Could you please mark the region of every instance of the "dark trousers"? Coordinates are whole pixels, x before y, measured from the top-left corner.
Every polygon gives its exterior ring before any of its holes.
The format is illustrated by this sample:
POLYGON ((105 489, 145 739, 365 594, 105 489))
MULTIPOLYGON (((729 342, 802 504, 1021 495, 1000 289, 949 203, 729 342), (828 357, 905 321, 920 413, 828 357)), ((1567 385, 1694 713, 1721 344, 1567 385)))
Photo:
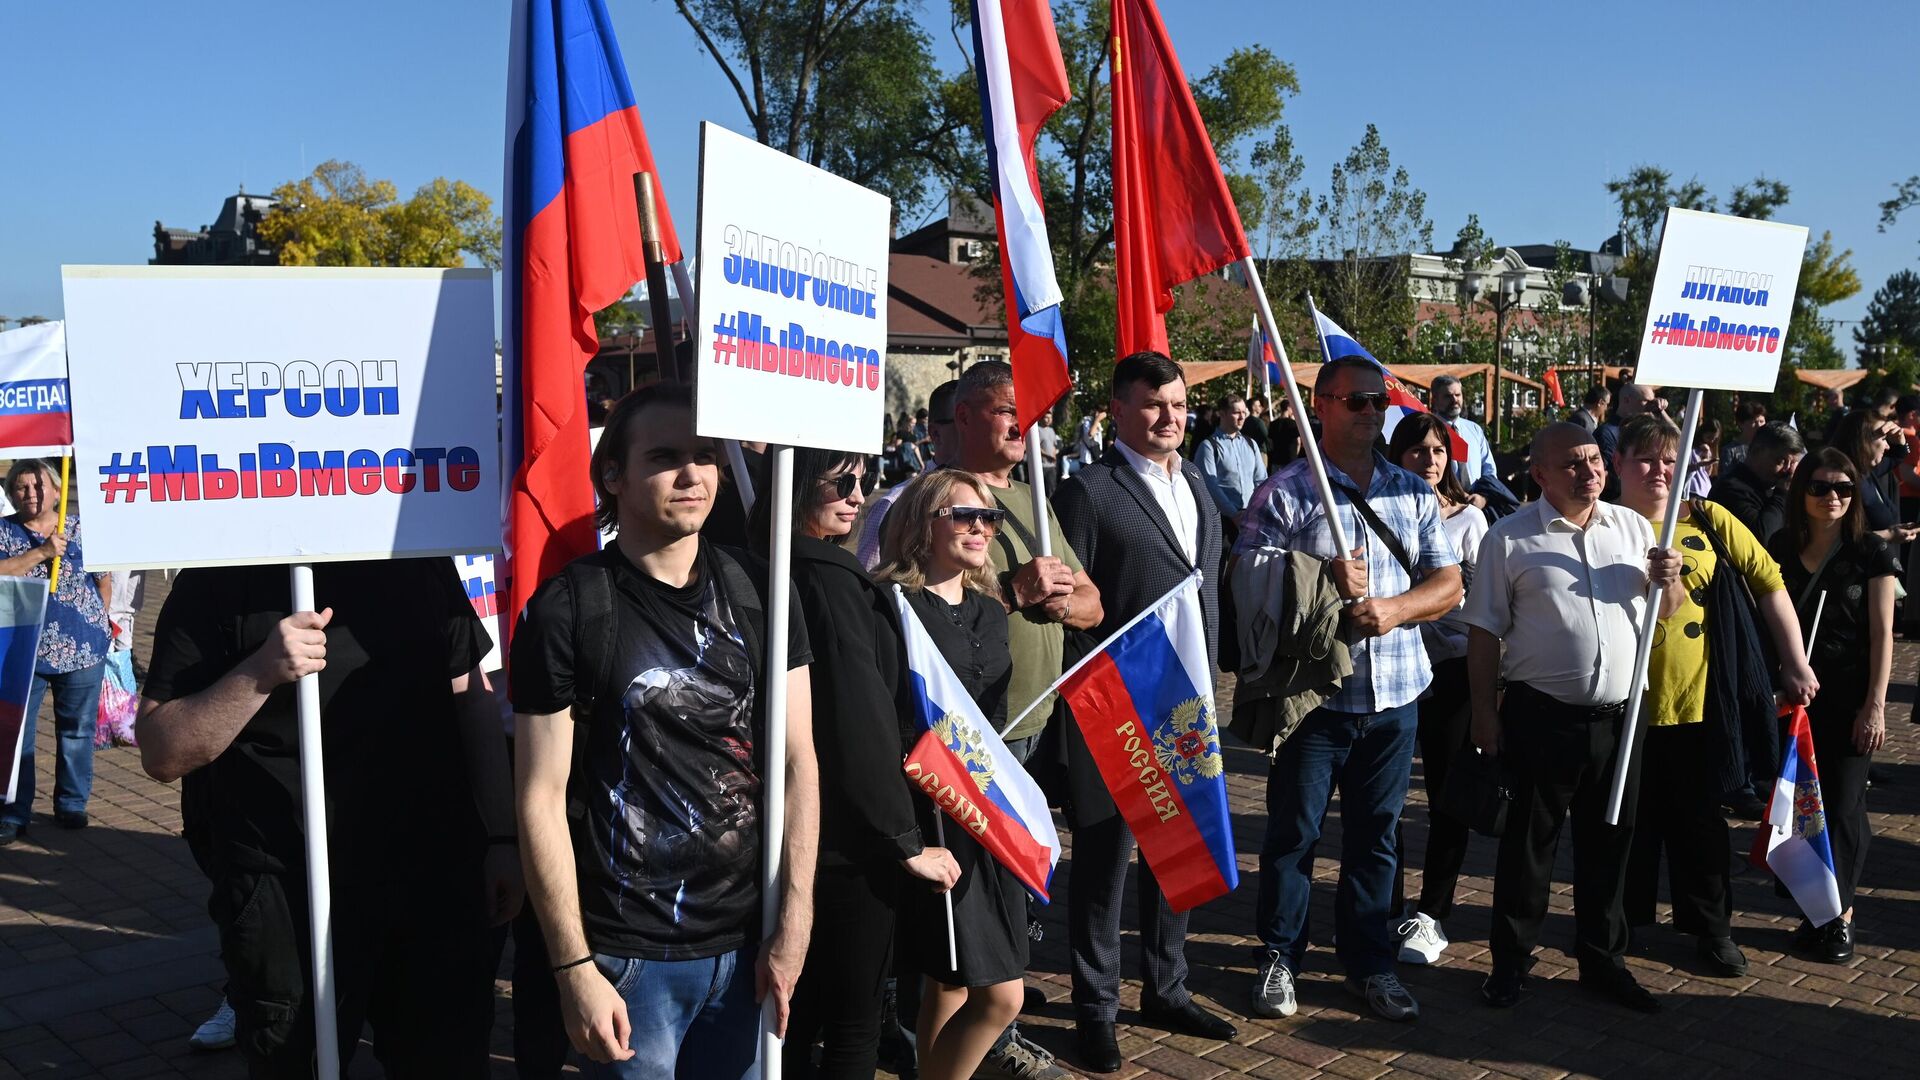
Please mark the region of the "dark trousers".
POLYGON ((1624 908, 1630 926, 1651 925, 1654 921, 1661 856, 1665 851, 1675 928, 1682 932, 1717 937, 1730 937, 1730 833, 1722 813, 1707 723, 1651 726, 1647 729, 1639 796, 1627 874, 1624 908))
POLYGON ((493 968, 498 971, 498 960, 510 936, 514 944, 513 965, 511 974, 514 1060, 518 1080, 549 1080, 560 1075, 571 1048, 562 1017, 556 978, 533 906, 529 901, 509 924, 493 929, 493 968))
MULTIPOLYGON (((1120 920, 1125 883, 1136 842, 1121 815, 1115 814, 1105 820, 1076 827, 1068 893, 1074 1006, 1078 1021, 1113 1022, 1118 1012, 1121 975, 1120 920)), ((1143 859, 1137 869, 1136 888, 1143 969, 1142 1006, 1181 1007, 1192 998, 1185 985, 1188 967, 1183 950, 1189 914, 1172 912, 1152 872, 1143 859)))
POLYGON ((1364 978, 1393 971, 1400 948, 1392 926, 1393 883, 1398 860, 1397 825, 1408 787, 1417 720, 1416 707, 1410 704, 1372 714, 1352 714, 1321 708, 1307 715, 1276 753, 1267 787, 1268 821, 1263 845, 1255 915, 1257 933, 1266 949, 1277 951, 1288 969, 1297 973, 1306 951, 1315 854, 1332 795, 1337 788, 1341 799, 1342 848, 1335 911, 1337 955, 1348 976, 1364 978))
POLYGON ((1823 681, 1822 690, 1808 709, 1827 827, 1830 835, 1842 910, 1851 910, 1872 835, 1865 801, 1871 756, 1858 753, 1852 745, 1853 722, 1865 697, 1864 687, 1849 685, 1829 687, 1823 681), (1834 695, 1830 705, 1825 698, 1830 692, 1834 695))
POLYGON ((785 1075, 800 1078, 816 1076, 833 1080, 870 1080, 876 1069, 885 986, 891 969, 891 949, 899 898, 900 873, 891 866, 824 865, 816 869, 813 930, 805 966, 794 995, 783 1056, 785 1075), (823 1044, 818 1069, 812 1065, 812 1047, 817 1040, 823 1044))
POLYGON ((1421 912, 1441 922, 1451 914, 1457 883, 1470 839, 1470 827, 1438 809, 1452 763, 1461 753, 1469 752, 1471 708, 1465 658, 1454 658, 1435 665, 1430 695, 1418 702, 1418 744, 1423 766, 1423 785, 1428 797, 1429 833, 1422 868, 1422 887, 1417 904, 1406 903, 1404 843, 1395 843, 1403 855, 1396 867, 1395 895, 1401 898, 1401 913, 1421 912))
POLYGON ((1633 832, 1629 818, 1636 799, 1635 778, 1630 775, 1620 827, 1606 824, 1606 804, 1620 741, 1624 708, 1604 712, 1566 705, 1522 683, 1509 683, 1501 709, 1503 751, 1516 786, 1499 848, 1490 945, 1495 966, 1520 967, 1536 946, 1547 909, 1555 857, 1563 824, 1572 816, 1577 957, 1583 971, 1622 966, 1629 936, 1622 906, 1626 867, 1633 832))
MULTIPOLYGON (((388 1077, 485 1076, 488 1069, 488 1042, 493 1013, 491 957, 477 858, 464 868, 357 869, 339 864, 333 905, 336 1014, 343 1072, 367 1023, 373 1027, 374 1052, 388 1077)), ((228 974, 227 997, 236 1014, 238 1044, 254 1080, 309 1079, 315 1052, 306 882, 298 874, 227 870, 216 874, 208 909, 220 933, 221 957, 228 974)))

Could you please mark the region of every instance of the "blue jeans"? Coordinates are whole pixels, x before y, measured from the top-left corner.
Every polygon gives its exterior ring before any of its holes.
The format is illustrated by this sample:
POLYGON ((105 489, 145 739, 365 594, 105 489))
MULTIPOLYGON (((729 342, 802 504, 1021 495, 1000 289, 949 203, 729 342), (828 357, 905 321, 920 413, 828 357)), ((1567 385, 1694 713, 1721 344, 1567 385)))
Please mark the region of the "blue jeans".
POLYGON ((1392 971, 1399 950, 1391 923, 1395 898, 1396 825, 1406 797, 1417 728, 1416 703, 1374 714, 1351 714, 1319 709, 1309 714, 1280 747, 1267 784, 1268 825, 1262 851, 1256 911, 1257 933, 1267 949, 1276 950, 1289 970, 1298 972, 1308 944, 1308 922, 1315 851, 1336 783, 1341 799, 1341 871, 1336 896, 1337 955, 1348 976, 1365 977, 1392 971))
POLYGON ((683 961, 657 961, 595 953, 594 962, 626 1002, 631 1030, 629 1045, 633 1058, 605 1065, 582 1061, 583 1075, 631 1080, 758 1080, 761 1010, 754 993, 756 951, 745 949, 706 959, 683 961))
POLYGON ((85 812, 93 780, 93 746, 99 701, 104 675, 104 662, 64 674, 35 674, 27 700, 15 802, 0 807, 0 820, 24 826, 30 823, 35 796, 34 745, 38 712, 50 688, 53 695, 57 737, 57 754, 53 805, 56 812, 85 812))

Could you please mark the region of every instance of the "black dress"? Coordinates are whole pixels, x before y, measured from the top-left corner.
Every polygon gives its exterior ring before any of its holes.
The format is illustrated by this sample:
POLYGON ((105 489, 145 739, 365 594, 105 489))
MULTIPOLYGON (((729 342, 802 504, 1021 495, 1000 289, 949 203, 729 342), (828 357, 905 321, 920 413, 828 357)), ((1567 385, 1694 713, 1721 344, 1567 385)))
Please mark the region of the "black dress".
POLYGON ((1870 650, 1867 591, 1873 578, 1902 575, 1898 559, 1888 542, 1870 534, 1840 545, 1812 588, 1813 571, 1807 570, 1784 529, 1769 542, 1769 551, 1781 566, 1787 592, 1798 612, 1803 636, 1810 627, 1822 593, 1827 597, 1810 661, 1821 688, 1807 709, 1836 866, 1843 910, 1851 907, 1871 836, 1865 800, 1870 754, 1861 754, 1853 746, 1853 726, 1869 692, 1870 650))
MULTIPOLYGON (((960 866, 961 876, 952 894, 958 970, 949 965, 945 899, 927 889, 909 887, 896 942, 920 972, 948 986, 984 987, 1022 978, 1028 961, 1027 905, 1022 884, 951 819, 945 821, 944 842, 960 866)), ((1011 669, 1006 615, 1000 603, 969 590, 960 605, 952 605, 927 590, 909 590, 906 602, 996 731, 1006 720, 1006 695, 1011 669)), ((915 799, 923 837, 933 843, 937 810, 927 798, 915 799)), ((904 696, 900 706, 903 728, 910 728, 917 709, 904 696)), ((905 731, 905 749, 910 750, 919 733, 905 731)))

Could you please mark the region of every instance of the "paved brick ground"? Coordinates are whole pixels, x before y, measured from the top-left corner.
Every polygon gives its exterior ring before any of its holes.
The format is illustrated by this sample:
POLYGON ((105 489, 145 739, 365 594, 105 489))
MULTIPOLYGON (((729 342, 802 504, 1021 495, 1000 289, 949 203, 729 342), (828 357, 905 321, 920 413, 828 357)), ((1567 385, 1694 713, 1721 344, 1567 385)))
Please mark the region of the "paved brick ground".
MULTIPOLYGON (((1331 951, 1314 949, 1300 985, 1301 1013, 1285 1021, 1240 1020, 1237 1040, 1223 1044, 1134 1027, 1123 1027, 1124 1077, 1261 1078, 1420 1076, 1452 1080, 1497 1076, 1848 1076, 1911 1069, 1920 1004, 1920 728, 1909 723, 1920 645, 1901 644, 1896 660, 1886 784, 1869 795, 1876 833, 1859 907, 1857 957, 1844 968, 1806 962, 1783 953, 1795 917, 1750 870, 1736 877, 1736 932, 1754 966, 1739 980, 1705 978, 1694 969, 1691 940, 1663 926, 1641 936, 1631 963, 1642 982, 1663 993, 1668 1010, 1651 1019, 1584 997, 1571 980, 1571 893, 1558 885, 1537 974, 1548 977, 1513 1010, 1500 1013, 1480 1006, 1475 991, 1486 970, 1493 845, 1476 840, 1450 929, 1456 941, 1440 966, 1401 970, 1425 1011, 1417 1025, 1393 1025, 1360 1016, 1340 986, 1331 951)), ((220 974, 204 909, 205 887, 180 838, 177 790, 146 779, 131 748, 99 753, 92 828, 65 833, 43 818, 22 843, 0 851, 0 1080, 16 1077, 240 1077, 245 1072, 234 1053, 197 1054, 186 1047, 186 1036, 218 1001, 220 974)), ((1244 1009, 1255 961, 1250 941, 1256 852, 1264 825, 1262 760, 1249 750, 1229 751, 1243 884, 1236 893, 1195 914, 1188 946, 1194 992, 1230 1014, 1244 1009)), ((1064 903, 1044 912, 1048 938, 1036 949, 1030 982, 1044 991, 1049 1003, 1025 1021, 1029 1034, 1074 1064, 1064 903)), ((1322 936, 1330 930, 1335 868, 1324 863, 1316 887, 1314 918, 1322 936)), ((509 1078, 507 987, 501 982, 494 1075, 509 1078)), ((1406 836, 1411 852, 1425 850, 1424 800, 1417 785, 1406 836)), ((351 1071, 356 1078, 379 1075, 370 1054, 362 1052, 351 1071)), ((40 751, 42 792, 51 789, 45 721, 40 751)), ((1325 850, 1338 849, 1337 807, 1325 850)), ((1124 1007, 1137 1006, 1137 984, 1130 984, 1124 1007)), ((1752 837, 1745 826, 1735 831, 1739 847, 1752 837)), ((1571 880, 1564 856, 1559 880, 1571 880)))

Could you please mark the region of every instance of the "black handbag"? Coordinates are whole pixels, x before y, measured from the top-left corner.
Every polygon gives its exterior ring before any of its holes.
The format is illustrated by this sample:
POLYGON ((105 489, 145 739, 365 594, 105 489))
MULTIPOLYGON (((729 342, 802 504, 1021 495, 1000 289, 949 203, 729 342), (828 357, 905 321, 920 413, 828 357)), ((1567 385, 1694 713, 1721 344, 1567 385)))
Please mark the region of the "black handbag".
POLYGON ((1462 749, 1452 764, 1437 807, 1443 814, 1469 826, 1472 830, 1484 836, 1497 838, 1503 833, 1513 795, 1513 785, 1499 757, 1483 754, 1476 748, 1469 746, 1462 749))
POLYGON ((1693 518, 1715 553, 1716 567, 1703 596, 1708 664, 1704 720, 1710 727, 1714 778, 1724 794, 1745 787, 1751 775, 1777 775, 1779 766, 1772 675, 1765 648, 1766 639, 1758 624, 1756 607, 1744 580, 1698 500, 1691 503, 1693 518))

